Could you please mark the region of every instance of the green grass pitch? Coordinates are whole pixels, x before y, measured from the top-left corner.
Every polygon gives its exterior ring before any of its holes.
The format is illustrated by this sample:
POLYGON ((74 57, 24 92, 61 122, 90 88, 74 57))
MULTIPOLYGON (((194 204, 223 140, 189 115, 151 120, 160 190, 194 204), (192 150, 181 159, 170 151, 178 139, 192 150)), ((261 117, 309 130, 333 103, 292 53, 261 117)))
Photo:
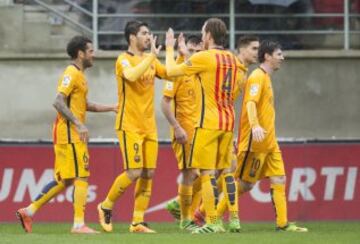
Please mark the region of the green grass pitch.
MULTIPOLYGON (((196 244, 201 243, 212 244, 219 243, 223 244, 228 243, 234 244, 245 243, 258 244, 256 243, 277 244, 285 243, 290 244, 297 243, 302 244, 306 243, 319 244, 328 244, 337 243, 341 244, 360 243, 360 222, 306 222, 301 224, 309 228, 310 233, 284 233, 275 232, 273 223, 242 223, 242 233, 236 233, 215 234, 197 235, 192 235, 184 231, 180 231, 175 223, 151 223, 151 227, 159 232, 156 234, 134 234, 128 233, 128 224, 118 223, 114 224, 114 233, 102 233, 98 235, 75 235, 68 233, 71 227, 71 223, 34 223, 32 234, 25 234, 19 224, 0 223, 0 243, 3 244, 7 243, 12 244, 16 243, 27 244, 35 243, 38 244, 52 244, 56 243, 67 244, 73 243, 77 244, 86 243, 86 244, 99 243, 103 244, 110 243, 122 243, 126 244, 133 243, 159 244, 164 243, 171 244, 175 243, 188 244, 196 244)), ((95 224, 88 225, 100 230, 99 225, 95 224)))

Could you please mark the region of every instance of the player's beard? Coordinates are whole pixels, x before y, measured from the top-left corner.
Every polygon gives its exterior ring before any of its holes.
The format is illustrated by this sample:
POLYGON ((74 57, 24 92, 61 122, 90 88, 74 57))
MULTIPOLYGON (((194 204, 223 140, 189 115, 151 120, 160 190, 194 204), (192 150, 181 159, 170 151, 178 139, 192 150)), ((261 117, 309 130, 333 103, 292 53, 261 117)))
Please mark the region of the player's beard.
POLYGON ((83 62, 83 68, 85 69, 93 66, 93 62, 89 59, 85 59, 83 62))
POLYGON ((147 45, 146 43, 140 44, 142 43, 138 43, 137 46, 137 47, 140 52, 144 52, 145 50, 149 50, 150 44, 147 45))

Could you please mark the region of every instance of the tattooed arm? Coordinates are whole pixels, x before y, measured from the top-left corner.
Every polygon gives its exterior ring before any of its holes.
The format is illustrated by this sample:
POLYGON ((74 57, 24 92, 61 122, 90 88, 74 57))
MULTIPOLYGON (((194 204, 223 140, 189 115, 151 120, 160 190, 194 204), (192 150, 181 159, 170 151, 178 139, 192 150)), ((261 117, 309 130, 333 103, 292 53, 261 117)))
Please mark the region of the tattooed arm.
POLYGON ((67 106, 65 100, 66 102, 66 97, 62 92, 58 93, 53 104, 53 105, 58 112, 67 120, 74 124, 76 124, 75 125, 80 136, 80 140, 84 142, 88 142, 88 131, 87 127, 80 122, 73 114, 67 106))

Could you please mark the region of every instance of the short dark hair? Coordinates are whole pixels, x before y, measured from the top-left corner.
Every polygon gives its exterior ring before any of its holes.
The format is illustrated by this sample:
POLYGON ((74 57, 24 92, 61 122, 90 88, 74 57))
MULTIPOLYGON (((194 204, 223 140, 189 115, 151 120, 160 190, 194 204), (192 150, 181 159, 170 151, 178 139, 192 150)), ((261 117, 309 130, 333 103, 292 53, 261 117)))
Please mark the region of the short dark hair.
POLYGON ((130 44, 130 35, 136 35, 139 31, 142 26, 144 26, 148 28, 148 24, 147 23, 135 20, 133 21, 128 21, 125 27, 125 37, 128 44, 130 44))
POLYGON ((206 21, 205 30, 206 33, 210 32, 215 44, 218 45, 224 46, 226 41, 227 29, 226 24, 221 19, 217 18, 211 18, 206 21))
POLYGON ((237 48, 247 47, 250 43, 255 41, 259 41, 259 37, 252 35, 246 35, 239 37, 239 38, 237 42, 237 48))
POLYGON ((260 63, 263 63, 265 60, 265 54, 267 54, 272 55, 276 49, 281 49, 281 44, 275 41, 269 40, 265 40, 261 42, 260 45, 258 53, 258 59, 260 63))
POLYGON ((191 43, 197 45, 199 45, 202 41, 200 36, 196 35, 189 35, 191 36, 187 37, 186 43, 191 43))
POLYGON ((87 38, 89 37, 81 36, 75 36, 68 42, 66 50, 68 55, 72 58, 70 59, 76 59, 78 55, 78 51, 82 51, 85 52, 87 48, 87 43, 92 43, 91 39, 87 38))

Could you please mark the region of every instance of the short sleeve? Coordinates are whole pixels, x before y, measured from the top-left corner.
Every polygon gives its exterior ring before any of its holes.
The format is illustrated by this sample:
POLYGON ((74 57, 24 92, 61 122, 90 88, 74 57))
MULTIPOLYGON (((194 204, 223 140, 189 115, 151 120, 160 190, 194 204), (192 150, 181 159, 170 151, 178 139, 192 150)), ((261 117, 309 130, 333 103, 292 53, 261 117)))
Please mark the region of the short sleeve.
POLYGON ((248 79, 245 90, 245 96, 244 100, 245 102, 252 101, 256 103, 258 103, 260 99, 262 91, 262 87, 264 83, 264 76, 260 74, 257 72, 253 72, 248 79))
POLYGON ((74 72, 68 69, 64 72, 64 73, 60 80, 57 91, 58 93, 62 93, 67 96, 69 96, 76 86, 76 84, 77 74, 74 72))
POLYGON ((131 65, 128 59, 125 59, 127 58, 123 56, 119 56, 116 62, 115 72, 117 77, 122 78, 123 76, 123 72, 126 68, 130 68, 131 66, 131 65))
POLYGON ((180 83, 180 79, 176 79, 175 81, 167 81, 164 83, 163 92, 163 96, 170 97, 170 98, 174 98, 175 96, 180 83))

